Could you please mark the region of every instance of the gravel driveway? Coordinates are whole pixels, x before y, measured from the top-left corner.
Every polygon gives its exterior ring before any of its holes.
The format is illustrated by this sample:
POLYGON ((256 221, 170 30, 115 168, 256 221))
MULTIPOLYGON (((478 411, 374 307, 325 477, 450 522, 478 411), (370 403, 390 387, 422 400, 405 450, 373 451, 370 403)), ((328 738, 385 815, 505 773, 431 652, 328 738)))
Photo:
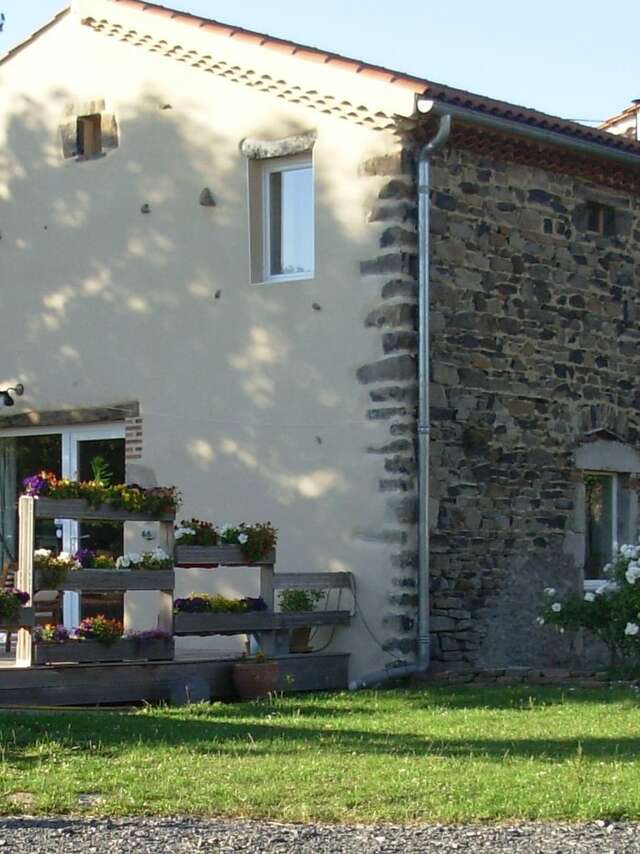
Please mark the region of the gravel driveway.
POLYGON ((313 852, 317 854, 381 854, 385 852, 401 852, 405 854, 458 851, 481 852, 555 852, 597 852, 601 854, 612 852, 640 852, 639 823, 616 823, 594 822, 580 825, 536 824, 397 827, 393 826, 369 827, 284 824, 236 820, 144 819, 27 818, 0 818, 0 852, 19 854, 99 854, 105 852, 122 854, 183 854, 189 852, 273 852, 284 854, 291 852, 313 852))

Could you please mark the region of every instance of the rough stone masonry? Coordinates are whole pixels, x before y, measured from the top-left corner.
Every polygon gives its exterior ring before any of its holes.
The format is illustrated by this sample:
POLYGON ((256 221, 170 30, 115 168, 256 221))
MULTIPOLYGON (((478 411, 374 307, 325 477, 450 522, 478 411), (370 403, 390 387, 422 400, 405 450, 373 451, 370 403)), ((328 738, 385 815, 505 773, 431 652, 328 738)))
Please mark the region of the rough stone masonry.
MULTIPOLYGON (((455 138, 433 162, 431 201, 431 546, 432 642, 434 666, 448 669, 475 666, 561 666, 576 662, 576 643, 534 623, 545 585, 576 590, 582 583, 582 567, 566 546, 576 523, 582 474, 575 464, 575 448, 594 439, 611 439, 637 449, 640 436, 640 350, 640 298, 635 280, 635 263, 640 249, 639 206, 635 193, 583 177, 567 155, 567 170, 549 169, 542 155, 528 164, 506 157, 458 146, 455 138), (593 202, 604 206, 609 216, 605 235, 589 230, 588 208, 593 202)), ((381 455, 380 489, 387 493, 398 522, 397 549, 390 565, 387 650, 404 655, 415 649, 416 587, 416 482, 415 453, 417 245, 414 140, 407 140, 402 155, 368 161, 365 174, 388 175, 370 219, 380 225, 380 255, 361 264, 361 275, 384 277, 379 306, 366 317, 365 324, 381 337, 380 360, 361 367, 357 379, 368 386, 371 403, 368 417, 388 420, 389 443, 366 451, 381 455)), ((624 488, 636 492, 637 479, 626 478, 624 488)))

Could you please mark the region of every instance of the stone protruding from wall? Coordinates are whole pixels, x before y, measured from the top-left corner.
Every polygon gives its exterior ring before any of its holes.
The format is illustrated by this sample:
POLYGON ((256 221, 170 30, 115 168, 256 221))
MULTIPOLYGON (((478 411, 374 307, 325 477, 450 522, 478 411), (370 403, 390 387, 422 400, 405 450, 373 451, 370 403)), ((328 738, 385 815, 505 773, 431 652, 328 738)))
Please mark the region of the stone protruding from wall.
POLYGON ((379 255, 361 262, 362 283, 378 294, 376 303, 362 319, 377 343, 378 358, 357 368, 357 378, 367 389, 370 402, 367 418, 386 424, 388 440, 363 448, 366 453, 378 457, 380 461, 379 491, 385 496, 385 516, 376 540, 388 551, 391 546, 388 598, 383 620, 385 629, 384 648, 397 657, 411 657, 416 648, 417 580, 417 504, 416 481, 417 323, 417 245, 413 164, 406 152, 399 152, 371 159, 362 165, 361 175, 379 179, 381 185, 369 221, 378 231, 379 255))

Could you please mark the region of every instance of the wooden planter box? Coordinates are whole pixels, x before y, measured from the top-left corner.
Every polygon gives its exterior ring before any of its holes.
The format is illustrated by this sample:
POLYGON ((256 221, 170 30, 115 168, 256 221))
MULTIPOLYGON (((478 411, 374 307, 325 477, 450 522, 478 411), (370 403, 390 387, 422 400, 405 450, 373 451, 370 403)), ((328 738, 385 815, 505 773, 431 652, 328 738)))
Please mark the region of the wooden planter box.
POLYGON ((127 570, 105 569, 83 569, 70 571, 64 580, 53 588, 43 579, 43 575, 47 571, 40 570, 34 571, 34 590, 44 590, 57 589, 69 591, 104 592, 108 591, 149 590, 173 590, 175 586, 175 574, 173 570, 127 570))
POLYGON ((49 643, 38 643, 34 644, 33 664, 39 665, 69 663, 80 663, 111 662, 149 660, 174 660, 174 639, 162 639, 139 642, 133 639, 124 638, 111 645, 106 645, 92 640, 66 642, 61 644, 49 643))
POLYGON ((34 500, 35 514, 36 518, 49 518, 118 521, 172 521, 175 517, 175 513, 168 513, 160 515, 149 513, 133 513, 124 509, 119 509, 106 505, 102 505, 97 508, 92 508, 84 499, 55 499, 43 497, 34 500))
POLYGON ((242 614, 188 613, 174 613, 174 635, 243 634, 265 631, 293 629, 316 625, 329 625, 348 624, 350 620, 350 613, 345 611, 326 611, 291 613, 277 613, 261 611, 242 614))
POLYGON ((178 545, 175 549, 175 565, 190 567, 212 567, 220 565, 229 566, 261 566, 274 564, 276 559, 275 549, 270 551, 260 561, 250 562, 243 554, 239 545, 204 546, 178 545))
POLYGON ((33 607, 22 607, 18 616, 17 619, 9 623, 4 621, 4 618, 0 618, 0 631, 5 632, 10 631, 14 631, 21 627, 33 627, 35 623, 35 611, 33 607))

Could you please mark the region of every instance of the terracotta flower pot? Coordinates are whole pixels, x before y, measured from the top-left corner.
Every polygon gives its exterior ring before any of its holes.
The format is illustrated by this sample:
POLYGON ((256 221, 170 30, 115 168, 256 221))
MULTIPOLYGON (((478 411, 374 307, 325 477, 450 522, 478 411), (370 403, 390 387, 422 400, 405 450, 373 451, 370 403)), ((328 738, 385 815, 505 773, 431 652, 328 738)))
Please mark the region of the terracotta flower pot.
POLYGON ((233 683, 238 696, 244 699, 266 697, 278 690, 280 675, 279 663, 268 661, 264 662, 247 661, 234 663, 232 674, 233 683))

